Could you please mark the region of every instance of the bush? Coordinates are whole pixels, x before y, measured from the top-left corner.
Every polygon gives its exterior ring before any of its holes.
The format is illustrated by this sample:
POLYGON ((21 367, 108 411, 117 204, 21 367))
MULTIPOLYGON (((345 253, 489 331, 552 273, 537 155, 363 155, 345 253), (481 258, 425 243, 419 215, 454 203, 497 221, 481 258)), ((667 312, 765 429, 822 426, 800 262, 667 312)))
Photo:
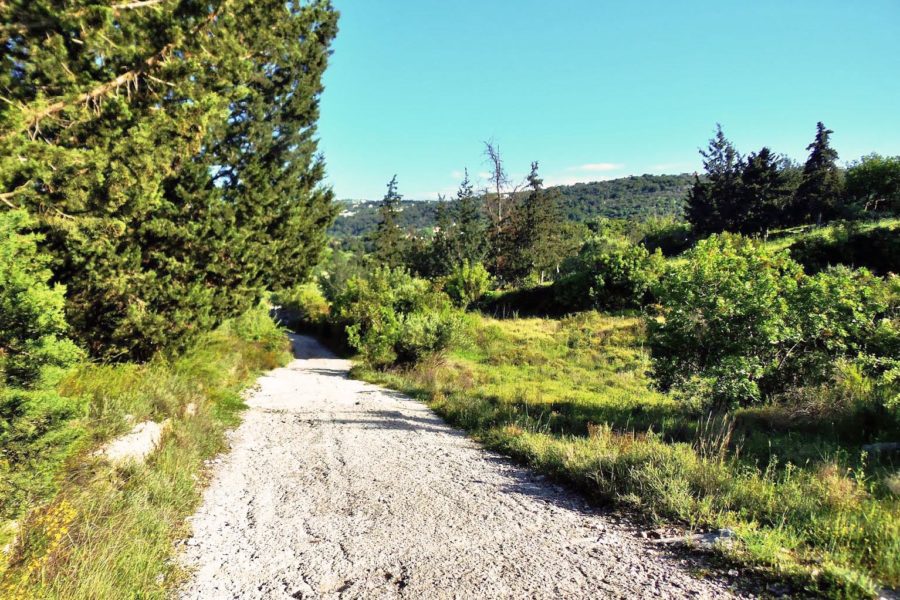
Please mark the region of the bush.
POLYGON ((882 275, 892 272, 900 274, 900 225, 896 224, 864 230, 854 224, 843 224, 831 227, 823 232, 808 236, 794 244, 790 249, 791 257, 803 265, 808 272, 817 272, 825 269, 829 266, 841 264, 854 267, 864 267, 882 275))
POLYGON ((659 249, 664 256, 675 256, 685 251, 696 241, 690 223, 675 220, 673 217, 663 218, 648 219, 641 227, 642 233, 641 242, 651 253, 659 249))
POLYGON ((272 299, 277 306, 277 312, 279 320, 291 328, 316 331, 326 322, 330 312, 330 305, 316 282, 311 282, 298 285, 292 289, 276 293, 272 299))
POLYGON ((793 387, 825 383, 833 376, 836 358, 859 359, 868 355, 877 364, 879 353, 891 351, 895 326, 884 320, 889 308, 887 284, 864 270, 854 271, 841 266, 809 277, 784 251, 773 251, 744 238, 725 234, 702 241, 686 255, 686 262, 671 268, 660 285, 661 319, 649 322, 649 337, 654 375, 662 389, 676 388, 687 396, 721 407, 752 404, 793 387))
POLYGON ((664 259, 658 250, 652 254, 642 245, 635 245, 623 239, 613 238, 594 238, 583 247, 577 258, 567 264, 566 268, 570 273, 554 285, 557 302, 568 311, 584 310, 593 308, 611 310, 637 308, 648 302, 651 290, 656 284, 663 269, 664 259))
POLYGON ((457 265, 447 279, 445 284, 445 288, 448 294, 458 306, 465 308, 477 301, 489 290, 491 277, 481 262, 477 262, 470 264, 468 260, 464 260, 461 264, 457 265))
POLYGON ((896 214, 900 213, 900 156, 888 157, 883 157, 873 153, 850 165, 846 173, 846 189, 848 197, 858 211, 865 213, 871 212, 892 213, 896 214))
POLYGON ((463 315, 452 307, 449 297, 425 280, 414 278, 403 268, 378 267, 366 278, 357 277, 348 281, 345 290, 336 297, 333 307, 333 320, 345 328, 349 344, 359 352, 364 362, 373 367, 382 368, 401 363, 415 362, 425 357, 448 349, 459 337, 463 324, 463 315))
POLYGON ((35 223, 22 211, 0 212, 0 391, 4 386, 33 387, 46 377, 51 370, 71 365, 81 357, 81 352, 65 335, 68 328, 64 314, 64 287, 57 285, 51 287, 48 283, 51 274, 47 267, 49 258, 39 253, 37 247, 40 236, 24 232, 35 223))

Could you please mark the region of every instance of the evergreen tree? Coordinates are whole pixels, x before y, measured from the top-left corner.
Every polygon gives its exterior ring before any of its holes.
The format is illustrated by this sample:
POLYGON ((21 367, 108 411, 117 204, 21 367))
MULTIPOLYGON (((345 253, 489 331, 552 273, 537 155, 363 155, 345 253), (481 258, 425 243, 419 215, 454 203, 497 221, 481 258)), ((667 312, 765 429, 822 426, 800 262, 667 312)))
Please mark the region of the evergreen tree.
POLYGON ((522 239, 522 247, 527 254, 528 270, 537 274, 540 281, 544 282, 551 272, 558 272, 558 266, 563 257, 565 242, 565 220, 560 210, 558 193, 554 190, 544 190, 543 182, 538 173, 538 164, 535 160, 531 166, 531 170, 527 180, 529 191, 522 205, 524 228, 522 239))
POLYGON ((0 81, 6 101, 0 107, 0 198, 6 206, 23 208, 37 218, 44 237, 43 248, 52 255, 54 279, 67 287, 66 309, 77 336, 96 356, 147 358, 162 347, 182 344, 194 333, 210 327, 257 302, 266 287, 278 288, 304 276, 316 261, 332 216, 331 193, 320 187, 324 169, 316 154, 315 130, 322 77, 338 17, 328 1, 216 0, 209 2, 138 2, 112 5, 94 0, 11 0, 0 5, 4 39, 0 81))
POLYGON ((745 161, 740 180, 738 207, 739 211, 735 211, 733 222, 729 223, 727 230, 744 233, 754 233, 763 232, 773 227, 784 224, 792 195, 792 191, 786 171, 789 166, 786 160, 776 155, 769 148, 765 147, 758 152, 750 154, 745 161))
POLYGON ((733 222, 739 195, 740 177, 743 161, 731 142, 724 135, 721 126, 717 124, 716 135, 710 140, 706 150, 700 150, 706 175, 703 179, 696 175, 694 184, 688 195, 686 210, 686 218, 701 235, 725 230, 729 222, 733 222))
POLYGON ((421 274, 428 277, 439 277, 449 275, 457 262, 456 241, 456 230, 448 203, 445 197, 439 196, 438 202, 435 228, 427 263, 421 274))
POLYGON ((821 222, 836 215, 840 206, 843 186, 840 172, 837 166, 838 153, 829 144, 829 136, 834 132, 826 128, 822 122, 818 122, 815 140, 806 148, 811 152, 803 168, 802 179, 796 192, 794 206, 794 218, 800 222, 821 222))
POLYGON ((466 261, 470 264, 481 262, 484 258, 487 248, 486 230, 482 212, 482 201, 475 193, 466 168, 463 180, 458 188, 455 210, 456 232, 456 257, 459 262, 466 261))
POLYGON ((387 185, 387 191, 382 200, 379 212, 380 219, 374 238, 374 254, 381 266, 397 267, 403 265, 405 257, 404 234, 399 224, 400 202, 402 197, 397 190, 397 178, 395 174, 387 185))

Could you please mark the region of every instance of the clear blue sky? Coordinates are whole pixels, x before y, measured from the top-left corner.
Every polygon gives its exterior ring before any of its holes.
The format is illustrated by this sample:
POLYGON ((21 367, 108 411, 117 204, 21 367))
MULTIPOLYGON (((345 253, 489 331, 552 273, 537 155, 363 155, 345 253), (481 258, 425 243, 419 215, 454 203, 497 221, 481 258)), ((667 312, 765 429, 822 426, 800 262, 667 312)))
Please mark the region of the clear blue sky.
POLYGON ((492 138, 499 144, 511 175, 524 175, 531 160, 538 160, 547 183, 601 180, 630 174, 691 172, 699 168, 698 147, 704 146, 718 121, 743 153, 766 145, 801 160, 819 119, 835 131, 833 142, 844 162, 868 153, 900 154, 900 0, 609 1, 605 0, 333 0, 342 15, 331 64, 326 74, 319 133, 331 184, 339 198, 381 198, 388 179, 396 172, 404 197, 418 199, 454 191, 464 166, 476 175, 486 170, 481 141, 492 138))

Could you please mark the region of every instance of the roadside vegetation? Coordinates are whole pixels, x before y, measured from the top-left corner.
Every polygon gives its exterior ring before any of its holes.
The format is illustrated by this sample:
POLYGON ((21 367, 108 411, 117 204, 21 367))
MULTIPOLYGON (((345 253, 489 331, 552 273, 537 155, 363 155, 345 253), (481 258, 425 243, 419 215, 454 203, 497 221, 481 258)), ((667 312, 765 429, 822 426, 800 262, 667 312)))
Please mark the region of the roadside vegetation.
POLYGON ((318 268, 315 281, 282 298, 305 327, 358 354, 357 376, 411 393, 486 444, 573 485, 601 501, 626 507, 657 523, 677 524, 688 530, 730 530, 734 535, 715 549, 731 560, 790 581, 795 589, 835 597, 871 597, 900 583, 900 484, 896 450, 900 435, 900 264, 895 206, 900 159, 868 157, 844 170, 838 167, 827 129, 819 123, 806 165, 795 165, 766 149, 742 157, 719 130, 703 154, 708 172, 696 178, 686 200, 687 223, 670 218, 631 221, 600 219, 580 224, 566 223, 556 193, 543 189, 536 162, 521 189, 508 183, 498 148, 488 144, 485 158, 494 166, 492 188, 476 192, 466 176, 453 203, 440 207, 432 235, 404 234, 395 216, 401 198, 396 177, 391 181, 373 237, 353 253, 333 245, 318 268))
POLYGON ((177 578, 174 541, 188 533, 184 520, 199 502, 203 462, 222 448, 224 429, 237 423, 242 391, 260 371, 282 364, 288 355, 284 332, 269 316, 268 295, 308 276, 325 246, 325 233, 335 213, 315 139, 319 96, 338 16, 327 0, 298 3, 238 0, 114 3, 92 0, 60 3, 13 0, 0 4, 3 27, 0 121, 0 598, 161 598, 177 578), (163 432, 157 448, 142 461, 116 461, 100 452, 106 443, 149 421, 163 432))
POLYGON ((243 403, 239 394, 260 372, 283 364, 289 355, 283 330, 272 321, 263 305, 203 336, 181 355, 170 358, 158 357, 144 364, 83 364, 74 366, 53 384, 27 393, 6 392, 5 407, 15 398, 18 411, 4 437, 3 489, 16 492, 3 494, 3 564, 0 568, 0 598, 102 598, 125 597, 162 598, 180 575, 172 560, 176 540, 189 534, 184 520, 199 505, 203 462, 224 448, 224 429, 236 425, 243 403), (168 423, 159 447, 145 463, 112 463, 93 452, 100 445, 145 420, 168 423))

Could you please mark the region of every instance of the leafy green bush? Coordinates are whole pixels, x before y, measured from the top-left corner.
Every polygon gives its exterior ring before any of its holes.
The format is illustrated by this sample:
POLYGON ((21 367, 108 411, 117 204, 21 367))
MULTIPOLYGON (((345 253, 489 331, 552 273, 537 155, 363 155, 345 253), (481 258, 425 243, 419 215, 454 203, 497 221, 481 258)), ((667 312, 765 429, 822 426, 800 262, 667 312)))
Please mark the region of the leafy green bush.
POLYGON ((452 307, 449 297, 430 282, 412 277, 406 269, 378 267, 366 278, 357 277, 348 281, 345 290, 336 297, 333 307, 333 319, 344 327, 350 345, 360 352, 362 359, 370 366, 384 368, 395 364, 415 362, 427 356, 447 349, 459 338, 463 325, 463 315, 452 307))
POLYGON ((649 219, 639 227, 642 234, 640 241, 651 253, 658 249, 666 256, 674 256, 680 254, 689 248, 696 241, 690 223, 677 220, 671 217, 649 219))
POLYGON ((273 297, 273 301, 277 306, 278 319, 294 329, 307 329, 318 330, 326 321, 330 312, 330 305, 316 282, 309 282, 297 286, 291 289, 276 293, 273 297))
POLYGON ((877 154, 871 154, 851 164, 846 173, 846 189, 848 197, 858 211, 865 213, 878 212, 892 212, 896 214, 900 213, 900 156, 888 157, 883 157, 877 154))
POLYGON ((465 308, 480 299, 489 289, 491 279, 490 275, 481 262, 477 262, 470 264, 468 260, 464 260, 461 264, 457 265, 447 279, 445 284, 445 288, 448 294, 458 306, 465 308))
POLYGON ((796 386, 821 384, 831 379, 838 358, 858 360, 875 352, 874 358, 892 347, 891 337, 896 328, 885 320, 889 307, 886 283, 864 270, 854 271, 842 266, 808 277, 786 252, 768 249, 747 239, 725 234, 702 241, 686 255, 686 263, 674 265, 663 279, 658 293, 663 312, 660 319, 649 322, 649 339, 655 376, 662 389, 675 388, 693 398, 722 407, 752 404, 796 386))
POLYGON ((599 237, 591 240, 583 247, 577 258, 567 264, 566 268, 570 273, 554 285, 557 302, 571 311, 595 308, 609 310, 637 308, 646 303, 663 269, 663 256, 658 250, 652 254, 642 245, 635 245, 624 239, 599 237))
POLYGON ((850 223, 830 227, 823 231, 801 239, 790 248, 791 257, 803 265, 808 272, 817 272, 825 269, 829 266, 841 264, 854 267, 865 267, 879 274, 900 273, 900 224, 895 223, 880 227, 865 229, 857 224, 850 223))
POLYGON ((32 387, 48 374, 50 369, 69 366, 81 357, 81 352, 65 335, 68 328, 64 313, 64 288, 58 284, 52 287, 48 284, 51 274, 47 267, 49 258, 38 252, 37 245, 41 238, 37 235, 24 233, 26 229, 36 224, 22 211, 0 212, 0 390, 4 386, 32 387))

